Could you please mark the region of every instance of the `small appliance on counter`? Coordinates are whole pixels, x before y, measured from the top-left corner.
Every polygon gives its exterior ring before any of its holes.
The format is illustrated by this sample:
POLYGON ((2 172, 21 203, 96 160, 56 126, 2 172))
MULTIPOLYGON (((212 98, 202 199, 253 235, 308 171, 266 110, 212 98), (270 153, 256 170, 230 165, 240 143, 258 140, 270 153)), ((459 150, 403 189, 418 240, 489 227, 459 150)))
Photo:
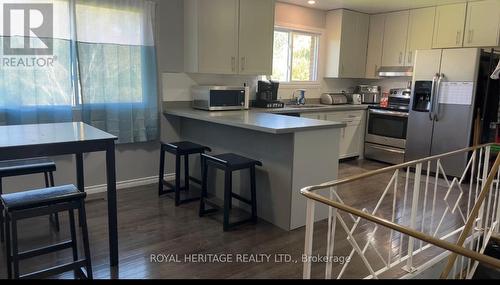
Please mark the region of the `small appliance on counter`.
POLYGON ((343 105, 348 104, 348 95, 345 93, 323 93, 321 96, 320 100, 321 104, 330 105, 343 105))
POLYGON ((193 99, 192 108, 211 111, 238 110, 244 110, 249 109, 249 98, 250 94, 249 87, 245 86, 240 87, 222 86, 196 86, 191 89, 193 99))
POLYGON ((381 100, 381 88, 380 86, 360 85, 355 88, 355 90, 354 94, 358 94, 362 96, 361 97, 362 104, 379 104, 381 100))
POLYGON ((257 100, 253 103, 253 107, 262 108, 285 108, 285 103, 278 101, 279 82, 270 80, 270 81, 259 80, 258 82, 257 93, 257 100))
POLYGON ((361 105, 363 104, 362 100, 362 96, 359 94, 346 94, 348 101, 349 104, 354 105, 361 105))

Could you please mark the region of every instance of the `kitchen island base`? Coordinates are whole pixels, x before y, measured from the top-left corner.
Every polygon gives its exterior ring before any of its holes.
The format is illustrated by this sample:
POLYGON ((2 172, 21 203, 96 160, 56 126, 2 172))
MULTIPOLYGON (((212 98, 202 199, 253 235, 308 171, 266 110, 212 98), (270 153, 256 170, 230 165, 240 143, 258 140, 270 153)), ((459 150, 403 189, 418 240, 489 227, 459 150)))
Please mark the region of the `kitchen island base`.
MULTIPOLYGON (((338 168, 340 127, 313 129, 295 130, 291 132, 277 134, 232 126, 174 115, 166 114, 167 119, 176 127, 176 131, 179 138, 211 147, 214 154, 229 153, 236 153, 262 162, 264 167, 258 167, 256 172, 257 188, 257 212, 259 217, 285 230, 291 230, 304 226, 306 217, 306 199, 300 193, 300 189, 307 186, 329 181, 337 178, 338 168)), ((244 197, 250 197, 250 173, 242 172, 235 172, 233 179, 234 192, 244 197)), ((223 189, 214 185, 223 185, 223 173, 212 170, 208 174, 209 180, 208 189, 210 194, 222 200, 223 194, 223 189)), ((316 208, 316 219, 321 220, 327 218, 329 209, 325 206, 316 208)), ((190 162, 193 175, 200 173, 200 163, 199 158, 190 162)), ((248 207, 235 201, 234 206, 250 211, 248 207)))

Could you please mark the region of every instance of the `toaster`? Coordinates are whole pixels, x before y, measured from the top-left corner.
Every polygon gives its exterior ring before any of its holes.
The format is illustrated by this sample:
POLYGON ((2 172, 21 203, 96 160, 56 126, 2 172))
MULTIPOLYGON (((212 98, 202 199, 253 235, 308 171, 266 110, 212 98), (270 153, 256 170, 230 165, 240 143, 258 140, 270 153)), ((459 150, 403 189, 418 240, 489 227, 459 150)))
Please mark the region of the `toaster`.
POLYGON ((321 99, 320 100, 321 104, 330 105, 341 105, 348 104, 348 99, 345 93, 325 93, 321 95, 321 99))

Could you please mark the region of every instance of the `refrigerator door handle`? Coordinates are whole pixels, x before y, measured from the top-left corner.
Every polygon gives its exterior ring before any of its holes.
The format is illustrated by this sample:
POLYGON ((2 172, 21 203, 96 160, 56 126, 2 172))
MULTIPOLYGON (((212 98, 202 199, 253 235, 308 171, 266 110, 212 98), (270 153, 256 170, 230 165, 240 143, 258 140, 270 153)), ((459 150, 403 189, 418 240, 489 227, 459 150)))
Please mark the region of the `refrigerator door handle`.
POLYGON ((435 90, 437 79, 438 81, 439 74, 435 73, 437 74, 433 77, 431 89, 431 97, 430 104, 431 102, 429 113, 429 118, 432 122, 434 119, 434 110, 435 94, 435 90))
POLYGON ((436 95, 436 102, 437 110, 434 115, 435 116, 435 120, 436 122, 439 121, 440 105, 440 91, 442 82, 445 78, 445 75, 443 74, 439 74, 439 78, 438 80, 436 90, 437 88, 436 95))

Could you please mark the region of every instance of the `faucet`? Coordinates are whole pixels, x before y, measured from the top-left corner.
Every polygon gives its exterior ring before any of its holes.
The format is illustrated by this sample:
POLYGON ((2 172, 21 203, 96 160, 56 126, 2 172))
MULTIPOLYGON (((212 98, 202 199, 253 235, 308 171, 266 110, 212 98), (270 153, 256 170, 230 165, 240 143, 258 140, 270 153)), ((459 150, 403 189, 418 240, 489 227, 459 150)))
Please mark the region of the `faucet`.
POLYGON ((296 104, 297 105, 305 105, 305 96, 306 90, 300 89, 296 89, 298 90, 294 90, 292 96, 292 102, 296 104), (295 96, 296 92, 299 92, 299 96, 295 96))

